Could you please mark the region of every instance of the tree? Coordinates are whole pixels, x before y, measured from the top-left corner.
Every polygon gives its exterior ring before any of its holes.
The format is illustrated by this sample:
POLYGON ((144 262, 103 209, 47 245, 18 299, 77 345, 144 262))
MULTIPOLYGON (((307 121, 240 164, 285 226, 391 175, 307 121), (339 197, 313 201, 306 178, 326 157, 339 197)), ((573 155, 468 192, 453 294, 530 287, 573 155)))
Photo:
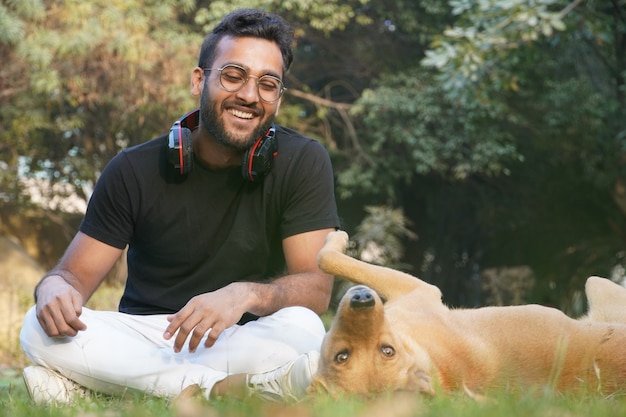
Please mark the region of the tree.
MULTIPOLYGON (((61 225, 67 235, 69 227, 63 213, 33 204, 24 181, 32 178, 44 196, 65 192, 88 199, 91 187, 108 161, 122 149, 147 140, 166 131, 174 120, 197 104, 188 93, 189 76, 205 33, 219 16, 239 6, 272 8, 274 4, 268 1, 214 2, 199 10, 194 0, 132 0, 121 2, 28 0, 24 1, 2 0, 0 4, 0 48, 4 58, 0 78, 1 91, 0 96, 0 215, 3 221, 0 228, 4 232, 18 233, 24 227, 24 218, 40 218, 61 225), (65 189, 54 188, 55 183, 65 184, 65 189)), ((301 16, 308 23, 327 33, 354 19, 351 7, 343 3, 301 1, 283 2, 281 8, 292 16, 301 16)), ((283 118, 298 119, 298 111, 295 105, 293 110, 285 109, 283 118)))
POLYGON ((411 213, 420 237, 415 265, 447 292, 458 296, 451 301, 459 303, 476 266, 503 265, 519 262, 531 264, 540 277, 536 298, 557 304, 571 298, 572 288, 580 288, 582 280, 591 274, 611 275, 610 267, 624 262, 625 213, 623 207, 625 164, 624 50, 626 3, 617 1, 607 4, 553 1, 503 0, 451 1, 454 24, 434 37, 422 63, 438 72, 430 73, 418 67, 380 79, 376 87, 364 93, 355 106, 355 114, 363 122, 367 136, 359 143, 362 157, 339 177, 349 191, 357 185, 378 190, 379 194, 411 213), (564 299, 548 300, 556 294, 564 299))
POLYGON ((0 74, 0 202, 0 212, 25 213, 24 207, 62 223, 57 213, 31 205, 20 179, 45 177, 71 186, 86 197, 101 169, 119 150, 167 131, 173 121, 196 104, 187 92, 189 75, 203 35, 227 12, 238 7, 259 7, 279 12, 296 26, 295 62, 286 80, 287 92, 278 121, 322 141, 330 151, 337 176, 337 190, 344 226, 363 248, 374 239, 397 264, 442 287, 451 304, 474 304, 480 301, 476 278, 482 268, 529 264, 538 276, 534 300, 562 304, 588 274, 610 275, 610 268, 624 263, 626 205, 625 48, 625 1, 594 2, 554 0, 425 0, 349 1, 297 0, 247 0, 199 2, 187 0, 103 2, 0 0, 0 49, 6 58, 0 74))
MULTIPOLYGON (((3 85, 1 117, 2 162, 8 174, 2 177, 5 203, 26 204, 28 197, 18 182, 17 178, 40 177, 70 183, 70 190, 88 198, 89 189, 106 163, 121 149, 144 141, 166 131, 173 121, 196 104, 187 92, 189 76, 205 33, 226 13, 238 7, 272 7, 274 2, 266 1, 211 2, 208 7, 197 8, 194 0, 172 0, 162 1, 132 0, 114 3, 98 0, 88 2, 31 0, 23 2, 3 0, 0 6, 0 47, 9 58, 0 76, 3 85)), ((301 0, 282 3, 280 10, 326 33, 343 27, 354 18, 351 5, 341 2, 313 2, 301 0)), ((286 116, 296 113, 287 111, 286 116)))
MULTIPOLYGON (((84 184, 93 183, 103 167, 121 148, 144 141, 156 132, 165 130, 169 119, 161 116, 183 111, 193 104, 184 89, 195 51, 188 45, 197 45, 200 37, 176 22, 179 6, 189 12, 194 3, 176 1, 158 2, 130 1, 114 6, 105 1, 78 2, 68 1, 46 3, 46 12, 26 15, 23 21, 24 38, 13 41, 8 51, 11 55, 5 80, 21 79, 26 82, 3 97, 3 143, 13 157, 5 161, 14 174, 18 168, 23 176, 44 174, 50 179, 70 182, 80 194, 84 184)), ((18 3, 6 1, 7 7, 18 3)))

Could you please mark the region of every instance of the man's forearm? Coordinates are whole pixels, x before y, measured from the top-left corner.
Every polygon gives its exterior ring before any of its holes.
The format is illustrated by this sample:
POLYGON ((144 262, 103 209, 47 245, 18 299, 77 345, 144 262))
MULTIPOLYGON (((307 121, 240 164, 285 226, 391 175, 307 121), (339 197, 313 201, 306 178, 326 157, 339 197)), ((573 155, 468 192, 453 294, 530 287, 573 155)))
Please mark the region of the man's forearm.
POLYGON ((322 273, 305 272, 277 278, 268 283, 241 283, 247 285, 251 295, 251 300, 247 310, 251 313, 260 316, 269 315, 287 306, 301 306, 306 307, 321 315, 328 309, 332 290, 333 277, 322 273))

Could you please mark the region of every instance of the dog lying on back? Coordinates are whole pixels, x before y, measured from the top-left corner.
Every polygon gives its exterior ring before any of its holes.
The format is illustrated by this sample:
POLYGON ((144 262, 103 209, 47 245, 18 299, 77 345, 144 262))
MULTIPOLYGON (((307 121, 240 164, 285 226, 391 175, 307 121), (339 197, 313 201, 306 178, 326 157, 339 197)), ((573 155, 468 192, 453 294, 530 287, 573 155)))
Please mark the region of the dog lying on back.
POLYGON ((546 388, 558 391, 581 389, 610 393, 626 387, 626 289, 606 279, 593 277, 586 282, 586 293, 590 307, 586 317, 576 320, 553 308, 533 305, 463 309, 450 309, 442 303, 442 294, 438 288, 410 275, 391 269, 366 263, 343 254, 349 237, 344 231, 330 233, 318 257, 318 263, 325 272, 346 278, 358 284, 347 291, 340 303, 335 317, 322 345, 319 367, 308 392, 347 393, 368 395, 386 391, 417 391, 429 394, 459 390, 478 396, 491 390, 546 388))

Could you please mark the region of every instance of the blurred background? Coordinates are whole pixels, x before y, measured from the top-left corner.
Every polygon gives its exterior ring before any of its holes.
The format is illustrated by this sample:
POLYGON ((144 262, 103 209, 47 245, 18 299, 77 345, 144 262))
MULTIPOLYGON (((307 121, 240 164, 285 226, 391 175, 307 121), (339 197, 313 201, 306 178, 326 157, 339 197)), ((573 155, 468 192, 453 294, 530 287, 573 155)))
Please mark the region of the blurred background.
MULTIPOLYGON (((278 12, 296 27, 295 62, 285 81, 287 90, 278 121, 322 142, 330 152, 336 175, 336 192, 343 227, 352 237, 352 256, 401 269, 439 286, 449 306, 472 306, 534 302, 561 308, 573 316, 585 312, 583 286, 588 275, 599 275, 623 282, 626 272, 626 0, 219 0, 0 0, 0 318, 0 365, 21 358, 16 342, 23 311, 32 303, 32 288, 45 271, 56 263, 76 231, 95 182, 107 162, 122 149, 167 132, 174 120, 198 105, 189 93, 189 81, 203 37, 227 12, 240 7, 256 7, 278 12)), ((116 308, 119 289, 125 278, 122 262, 92 302, 99 308, 116 308)), ((346 283, 337 281, 338 294, 346 283)))

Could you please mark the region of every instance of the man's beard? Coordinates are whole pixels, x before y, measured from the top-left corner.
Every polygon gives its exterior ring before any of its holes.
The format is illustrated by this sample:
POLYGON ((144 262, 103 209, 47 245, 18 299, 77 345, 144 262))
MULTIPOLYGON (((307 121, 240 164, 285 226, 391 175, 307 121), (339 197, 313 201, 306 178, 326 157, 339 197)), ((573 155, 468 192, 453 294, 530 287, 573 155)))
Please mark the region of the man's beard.
POLYGON ((209 92, 205 84, 205 90, 202 95, 201 99, 200 114, 202 125, 219 143, 231 149, 242 152, 248 150, 256 141, 261 135, 265 135, 273 121, 271 118, 261 125, 245 140, 239 140, 227 131, 222 120, 219 118, 219 114, 215 107, 217 103, 211 101, 209 97, 209 92))

